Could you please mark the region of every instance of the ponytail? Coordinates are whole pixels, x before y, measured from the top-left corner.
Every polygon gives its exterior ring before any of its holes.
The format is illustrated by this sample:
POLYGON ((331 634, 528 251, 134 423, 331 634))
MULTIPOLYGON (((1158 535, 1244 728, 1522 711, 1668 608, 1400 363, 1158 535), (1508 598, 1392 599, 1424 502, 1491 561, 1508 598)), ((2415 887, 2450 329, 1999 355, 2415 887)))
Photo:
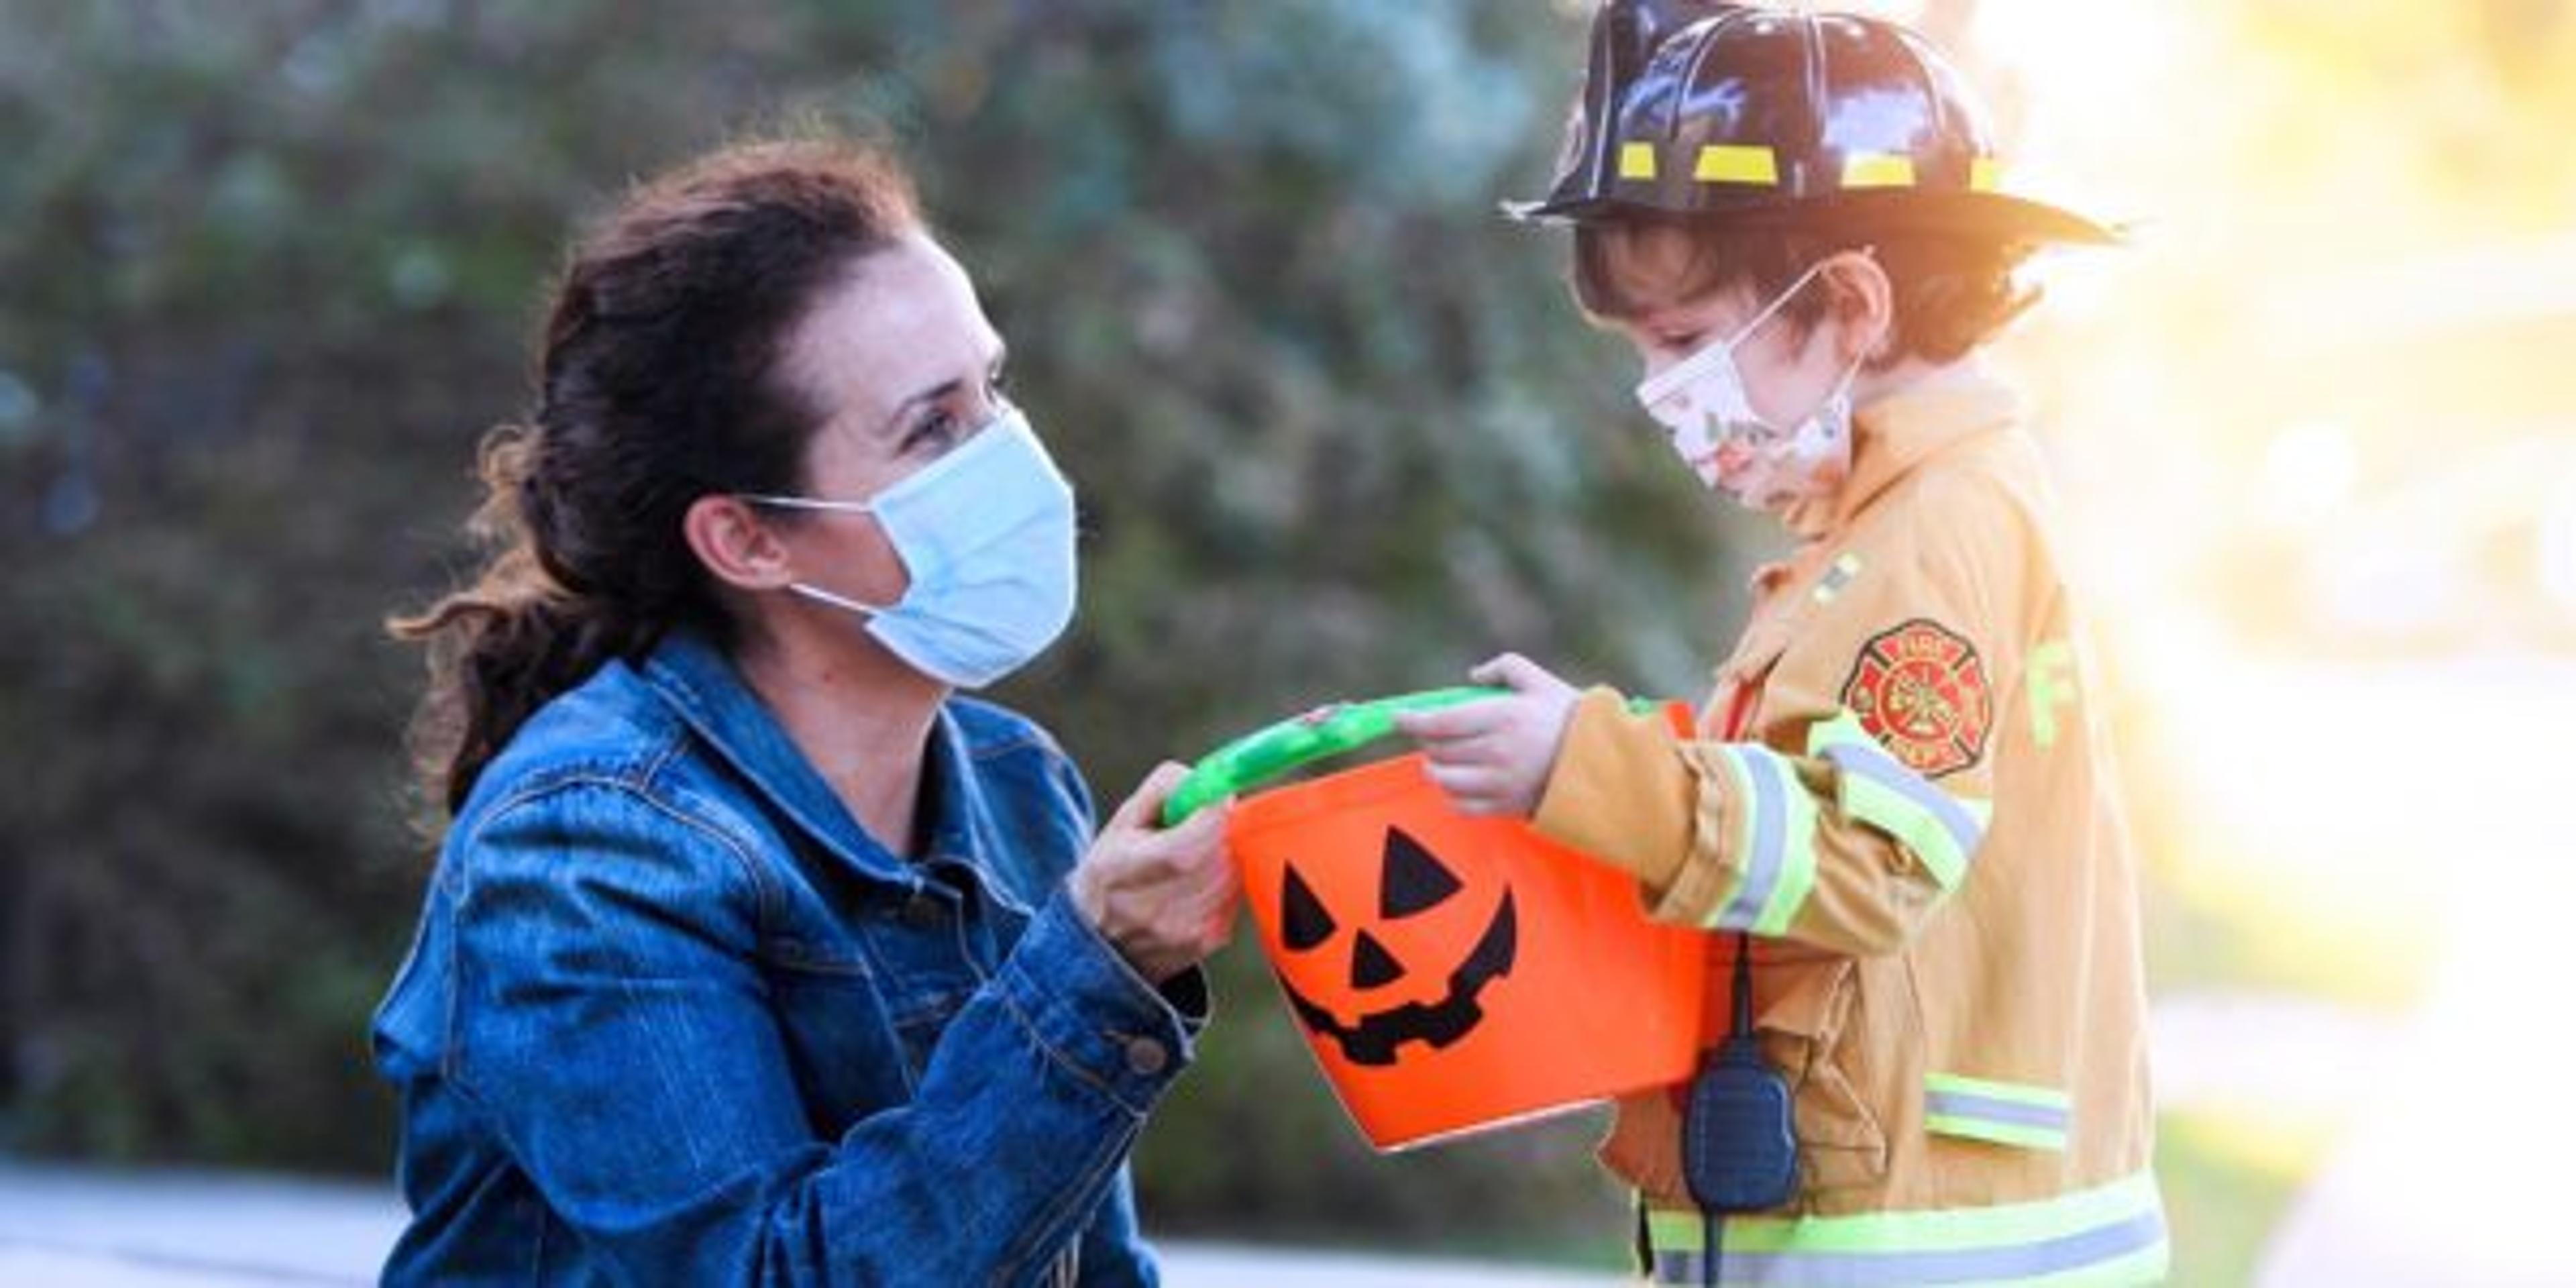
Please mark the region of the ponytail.
POLYGON ((532 433, 523 426, 505 425, 487 435, 480 455, 487 496, 468 530, 499 549, 472 586, 448 594, 422 613, 388 620, 394 638, 426 645, 430 687, 414 714, 407 741, 423 794, 444 818, 460 808, 482 771, 536 709, 589 677, 607 660, 641 655, 662 632, 629 619, 608 601, 570 591, 543 564, 516 501, 524 489, 532 433))

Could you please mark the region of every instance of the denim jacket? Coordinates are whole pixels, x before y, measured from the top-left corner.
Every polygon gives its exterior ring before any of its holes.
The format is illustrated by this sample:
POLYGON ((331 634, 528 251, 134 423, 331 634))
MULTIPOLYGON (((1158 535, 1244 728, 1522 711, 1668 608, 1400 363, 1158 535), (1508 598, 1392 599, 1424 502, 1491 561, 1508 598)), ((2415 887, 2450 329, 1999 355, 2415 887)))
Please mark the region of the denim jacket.
POLYGON ((1125 1160, 1147 1113, 1189 1059, 1207 998, 1196 971, 1153 989, 1074 911, 1062 883, 1094 827, 1088 789, 1050 737, 1020 716, 964 698, 945 703, 925 750, 926 853, 909 862, 864 833, 716 647, 677 634, 635 667, 616 662, 539 711, 484 772, 448 833, 413 948, 375 1018, 374 1051, 403 1104, 400 1180, 413 1217, 383 1272, 387 1283, 1152 1284, 1155 1270, 1138 1238, 1125 1160))

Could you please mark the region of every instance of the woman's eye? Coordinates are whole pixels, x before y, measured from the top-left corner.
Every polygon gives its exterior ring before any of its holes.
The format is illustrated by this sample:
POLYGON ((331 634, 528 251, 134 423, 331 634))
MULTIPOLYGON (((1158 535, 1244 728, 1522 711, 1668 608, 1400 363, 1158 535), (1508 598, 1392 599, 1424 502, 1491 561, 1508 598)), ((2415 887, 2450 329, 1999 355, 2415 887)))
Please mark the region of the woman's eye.
POLYGON ((958 430, 957 417, 942 409, 925 416, 906 437, 904 446, 908 451, 923 448, 943 448, 953 442, 958 430))

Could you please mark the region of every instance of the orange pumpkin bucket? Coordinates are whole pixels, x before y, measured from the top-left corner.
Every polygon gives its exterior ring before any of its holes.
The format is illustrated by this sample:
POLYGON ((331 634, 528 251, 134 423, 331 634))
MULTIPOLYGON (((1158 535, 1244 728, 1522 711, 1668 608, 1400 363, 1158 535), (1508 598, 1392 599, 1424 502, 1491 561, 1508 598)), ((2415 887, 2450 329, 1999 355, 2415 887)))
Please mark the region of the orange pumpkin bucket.
MULTIPOLYGON (((1466 816, 1452 809, 1416 753, 1265 792, 1239 802, 1228 833, 1247 901, 1281 990, 1329 1083, 1369 1143, 1383 1152, 1511 1124, 1689 1078, 1701 1046, 1708 937, 1646 920, 1634 879, 1548 839, 1521 821, 1466 816)), ((1383 736, 1395 712, 1476 699, 1494 690, 1445 690, 1335 708, 1264 730, 1204 760, 1165 812, 1173 820, 1230 791, 1383 736)))

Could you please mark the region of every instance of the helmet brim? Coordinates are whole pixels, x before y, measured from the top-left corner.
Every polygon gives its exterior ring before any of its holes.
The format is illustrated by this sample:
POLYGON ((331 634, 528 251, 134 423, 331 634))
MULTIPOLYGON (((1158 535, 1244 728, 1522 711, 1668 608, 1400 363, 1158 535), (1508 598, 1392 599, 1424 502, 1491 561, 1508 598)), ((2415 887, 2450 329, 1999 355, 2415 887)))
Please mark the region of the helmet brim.
POLYGON ((1738 201, 1696 209, 1676 209, 1614 197, 1560 198, 1533 202, 1503 203, 1501 212, 1516 222, 1541 225, 1574 225, 1642 218, 1676 219, 1725 226, 1771 226, 1842 230, 1864 235, 1875 232, 1919 231, 2048 244, 2115 246, 2128 240, 2122 230, 2040 201, 1994 192, 1936 192, 1890 188, 1803 199, 1738 201))

